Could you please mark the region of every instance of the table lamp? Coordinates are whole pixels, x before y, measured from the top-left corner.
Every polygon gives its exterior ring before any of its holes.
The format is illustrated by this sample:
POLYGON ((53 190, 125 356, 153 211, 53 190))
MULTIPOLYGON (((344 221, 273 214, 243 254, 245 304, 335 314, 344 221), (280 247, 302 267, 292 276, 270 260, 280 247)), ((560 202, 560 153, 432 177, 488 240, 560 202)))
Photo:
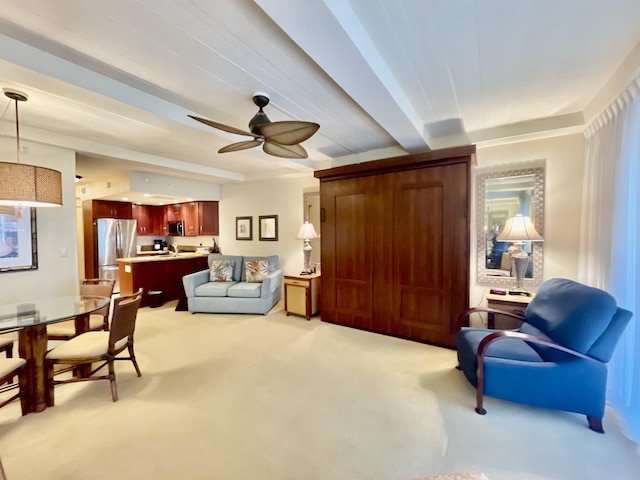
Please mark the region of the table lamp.
POLYGON ((497 237, 498 241, 512 242, 514 248, 511 249, 510 255, 515 266, 516 280, 516 287, 510 290, 509 293, 515 295, 528 295, 528 291, 522 287, 522 281, 525 275, 530 256, 522 249, 525 241, 533 242, 540 241, 544 241, 541 235, 536 231, 530 218, 521 214, 517 214, 507 220, 506 224, 503 230, 497 237))
POLYGON ((300 273, 304 275, 312 273, 310 266, 310 258, 312 247, 310 243, 311 239, 319 238, 319 236, 316 232, 312 224, 307 221, 306 220, 301 227, 296 238, 304 241, 303 251, 304 257, 304 270, 300 273))

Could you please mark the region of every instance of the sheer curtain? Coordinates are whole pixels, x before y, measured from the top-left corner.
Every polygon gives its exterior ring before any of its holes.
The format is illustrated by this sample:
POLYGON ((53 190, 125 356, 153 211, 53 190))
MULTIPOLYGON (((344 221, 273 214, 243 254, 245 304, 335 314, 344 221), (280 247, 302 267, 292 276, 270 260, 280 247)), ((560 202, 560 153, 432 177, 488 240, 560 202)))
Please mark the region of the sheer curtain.
POLYGON ((638 204, 640 200, 640 77, 630 85, 585 131, 586 147, 579 262, 579 281, 610 291, 620 306, 633 312, 634 316, 624 333, 609 367, 608 402, 621 416, 628 436, 640 443, 640 311, 637 307, 640 303, 640 224, 638 204))

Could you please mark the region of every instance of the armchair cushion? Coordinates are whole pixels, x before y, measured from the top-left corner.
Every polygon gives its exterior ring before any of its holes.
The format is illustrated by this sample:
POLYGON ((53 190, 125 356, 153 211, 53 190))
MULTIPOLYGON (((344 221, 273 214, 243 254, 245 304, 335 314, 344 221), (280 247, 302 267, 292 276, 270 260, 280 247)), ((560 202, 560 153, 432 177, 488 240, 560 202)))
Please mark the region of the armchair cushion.
POLYGON ((557 278, 546 281, 540 288, 532 300, 525 313, 525 321, 543 332, 554 341, 564 346, 581 353, 587 353, 589 349, 605 330, 615 312, 617 307, 615 299, 605 291, 569 280, 557 278))

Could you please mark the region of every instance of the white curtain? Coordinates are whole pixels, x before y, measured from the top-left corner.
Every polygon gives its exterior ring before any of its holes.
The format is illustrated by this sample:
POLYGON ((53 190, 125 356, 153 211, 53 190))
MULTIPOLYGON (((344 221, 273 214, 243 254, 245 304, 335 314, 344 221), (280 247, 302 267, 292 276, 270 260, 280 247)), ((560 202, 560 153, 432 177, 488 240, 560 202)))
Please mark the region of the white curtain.
POLYGON ((629 437, 640 443, 640 311, 637 307, 640 303, 640 230, 639 208, 640 200, 640 79, 636 79, 586 130, 586 152, 581 223, 579 281, 611 292, 620 306, 632 311, 634 315, 619 344, 609 367, 608 402, 621 416, 629 437))

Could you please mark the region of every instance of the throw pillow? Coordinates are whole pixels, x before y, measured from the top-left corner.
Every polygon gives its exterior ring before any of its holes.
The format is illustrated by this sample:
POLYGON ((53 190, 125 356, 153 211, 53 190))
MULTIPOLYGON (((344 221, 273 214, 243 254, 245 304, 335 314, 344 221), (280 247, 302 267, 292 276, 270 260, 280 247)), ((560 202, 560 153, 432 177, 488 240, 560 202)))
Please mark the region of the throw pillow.
POLYGON ((230 260, 219 260, 217 261, 212 261, 211 265, 210 274, 210 281, 215 282, 232 282, 232 276, 234 261, 230 260))
POLYGON ((245 271, 246 281, 250 283, 260 283, 267 277, 268 273, 268 262, 264 260, 259 260, 257 261, 251 261, 245 262, 245 271))

